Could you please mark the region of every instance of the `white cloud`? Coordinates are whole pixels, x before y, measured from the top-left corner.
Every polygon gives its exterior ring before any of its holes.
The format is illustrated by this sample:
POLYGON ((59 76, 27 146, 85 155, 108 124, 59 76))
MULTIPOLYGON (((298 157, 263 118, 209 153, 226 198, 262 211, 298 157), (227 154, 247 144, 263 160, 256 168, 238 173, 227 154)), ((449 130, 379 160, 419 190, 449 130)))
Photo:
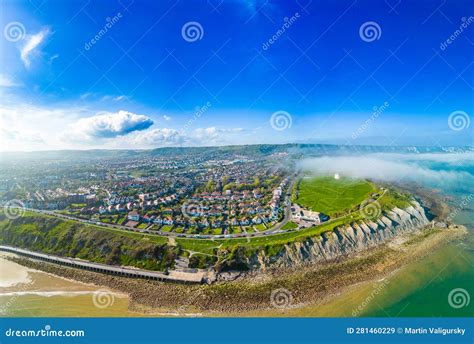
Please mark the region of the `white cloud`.
POLYGON ((50 33, 49 29, 46 28, 35 34, 26 36, 24 45, 20 48, 20 55, 25 67, 29 68, 31 64, 31 58, 37 55, 37 48, 43 43, 46 38, 50 33))
POLYGON ((21 86, 21 84, 17 82, 10 77, 6 75, 2 74, 0 74, 0 87, 16 87, 21 86))
POLYGON ((92 96, 92 93, 88 92, 84 93, 80 95, 80 100, 83 100, 88 98, 92 96))
MULTIPOLYGON (((16 105, 8 105, 5 99, 5 103, 0 105, 0 150, 4 151, 21 150, 27 150, 50 149, 49 144, 55 141, 55 134, 59 132, 65 126, 67 122, 64 109, 56 109, 52 110, 26 104, 16 105)), ((81 111, 71 106, 68 110, 72 113, 77 114, 81 111)))
POLYGON ((240 128, 228 128, 223 129, 214 127, 210 127, 206 128, 199 128, 189 133, 184 131, 170 128, 150 128, 150 129, 134 133, 117 139, 113 144, 118 147, 135 148, 156 148, 166 146, 173 146, 177 147, 182 146, 203 146, 227 144, 226 137, 231 133, 236 133, 243 130, 240 128))
MULTIPOLYGON (((242 128, 229 128, 215 127, 201 128, 187 131, 182 129, 169 127, 164 128, 156 126, 152 118, 123 110, 116 112, 96 112, 89 106, 83 105, 79 106, 66 103, 58 103, 45 106, 30 104, 22 99, 14 96, 3 97, 0 107, 0 151, 50 150, 61 149, 94 149, 98 148, 111 149, 131 149, 154 148, 165 146, 201 146, 224 145, 242 142, 242 128)), ((94 95, 84 93, 81 98, 85 100, 94 95)))
POLYGON ((117 95, 119 96, 111 95, 105 95, 99 100, 104 101, 112 101, 119 102, 117 101, 127 100, 128 98, 127 96, 123 95, 117 95))
POLYGON ((194 130, 194 136, 199 139, 210 139, 214 140, 216 139, 220 139, 224 140, 228 135, 221 135, 224 134, 240 133, 244 130, 241 128, 223 128, 209 127, 207 128, 198 128, 194 130))
POLYGON ((81 94, 79 98, 81 100, 87 100, 99 102, 117 102, 129 100, 129 97, 125 95, 103 95, 99 93, 90 92, 86 92, 86 93, 81 94))
POLYGON ((112 138, 129 134, 135 131, 139 131, 147 129, 153 125, 153 120, 147 116, 143 115, 139 115, 126 111, 121 110, 116 113, 105 112, 96 114, 95 116, 80 119, 70 127, 73 133, 75 138, 112 138))
POLYGON ((166 121, 170 121, 172 118, 170 116, 164 115, 163 114, 163 119, 166 121))
POLYGON ((214 139, 218 137, 218 131, 216 127, 209 127, 207 128, 198 128, 194 130, 194 132, 195 136, 199 139, 203 139, 207 138, 210 139, 214 139))
POLYGON ((44 144, 45 142, 43 138, 39 132, 21 132, 14 130, 8 130, 4 128, 0 128, 0 146, 5 148, 1 150, 9 150, 8 148, 15 142, 20 142, 23 144, 44 144))
POLYGON ((386 154, 373 154, 374 157, 389 158, 387 159, 398 161, 422 161, 444 163, 457 165, 461 165, 465 162, 470 162, 474 161, 474 152, 470 151, 463 151, 460 148, 459 151, 451 153, 433 153, 411 154, 400 154, 394 153, 386 154))
POLYGON ((129 141, 135 146, 138 146, 144 148, 154 148, 164 146, 180 146, 184 144, 187 138, 181 133, 178 130, 166 128, 157 128, 138 133, 133 137, 131 137, 129 141))
POLYGON ((52 64, 54 61, 55 60, 58 58, 59 58, 59 54, 56 54, 52 56, 49 58, 49 64, 52 64))
POLYGON ((239 133, 243 131, 245 129, 241 128, 230 128, 226 129, 220 129, 221 132, 226 133, 239 133))

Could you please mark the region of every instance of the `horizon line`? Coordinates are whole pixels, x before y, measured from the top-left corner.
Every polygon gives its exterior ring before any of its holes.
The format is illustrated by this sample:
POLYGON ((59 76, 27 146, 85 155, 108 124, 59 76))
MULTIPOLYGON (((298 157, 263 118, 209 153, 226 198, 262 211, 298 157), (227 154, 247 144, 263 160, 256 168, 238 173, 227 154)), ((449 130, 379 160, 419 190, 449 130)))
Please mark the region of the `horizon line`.
POLYGON ((11 154, 40 153, 63 152, 76 152, 99 151, 149 151, 169 149, 188 149, 199 148, 203 149, 216 148, 246 147, 265 146, 323 146, 346 147, 386 147, 409 148, 427 148, 434 147, 457 148, 474 148, 474 144, 456 145, 385 145, 381 144, 377 145, 365 144, 346 144, 324 143, 294 143, 277 143, 267 144, 263 143, 259 144, 236 144, 205 146, 167 146, 151 148, 110 148, 66 149, 35 150, 11 151, 0 150, 0 154, 11 154))

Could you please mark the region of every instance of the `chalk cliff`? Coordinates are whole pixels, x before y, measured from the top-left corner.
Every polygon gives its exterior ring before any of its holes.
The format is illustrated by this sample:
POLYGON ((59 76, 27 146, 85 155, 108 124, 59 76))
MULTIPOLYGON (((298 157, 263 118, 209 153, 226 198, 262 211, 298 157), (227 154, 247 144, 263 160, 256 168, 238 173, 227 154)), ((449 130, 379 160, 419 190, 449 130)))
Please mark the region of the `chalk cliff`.
POLYGON ((337 227, 332 231, 324 233, 320 237, 309 238, 303 242, 297 242, 287 245, 276 255, 272 256, 268 256, 262 251, 252 257, 246 262, 248 267, 253 270, 264 269, 271 266, 286 267, 294 266, 302 264, 333 260, 345 256, 355 253, 380 245, 401 234, 414 232, 430 224, 424 210, 418 202, 413 202, 412 205, 404 209, 395 208, 390 211, 383 213, 378 219, 372 220, 360 221, 344 227, 337 227))

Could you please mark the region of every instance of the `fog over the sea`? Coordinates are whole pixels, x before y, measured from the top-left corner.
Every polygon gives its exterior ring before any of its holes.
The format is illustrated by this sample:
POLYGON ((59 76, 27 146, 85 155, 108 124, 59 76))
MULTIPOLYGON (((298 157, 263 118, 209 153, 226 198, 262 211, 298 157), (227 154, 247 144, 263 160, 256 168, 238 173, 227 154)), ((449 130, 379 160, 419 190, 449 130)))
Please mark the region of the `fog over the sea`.
POLYGON ((468 152, 466 153, 424 154, 400 154, 382 153, 354 156, 325 156, 314 158, 310 158, 300 161, 299 166, 304 172, 312 172, 315 174, 338 174, 342 176, 357 178, 365 178, 393 182, 403 181, 430 182, 459 182, 464 178, 474 178, 468 171, 438 168, 432 168, 431 166, 438 163, 451 165, 449 167, 472 165, 474 160, 474 152, 468 152))

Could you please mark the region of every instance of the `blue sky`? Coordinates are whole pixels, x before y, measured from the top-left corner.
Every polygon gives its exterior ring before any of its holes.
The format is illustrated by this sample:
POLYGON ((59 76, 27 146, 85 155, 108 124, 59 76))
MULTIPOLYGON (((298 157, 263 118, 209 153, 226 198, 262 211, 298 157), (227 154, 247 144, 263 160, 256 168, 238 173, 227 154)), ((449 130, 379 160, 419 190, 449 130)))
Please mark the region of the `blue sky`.
POLYGON ((474 1, 328 1, 324 3, 307 0, 292 1, 252 0, 166 1, 123 0, 99 1, 19 1, 3 0, 1 10, 0 119, 2 150, 38 150, 72 148, 148 148, 166 146, 210 145, 293 142, 401 145, 464 145, 473 143, 473 126, 470 122, 473 111, 474 65, 474 19, 471 15, 474 1))

